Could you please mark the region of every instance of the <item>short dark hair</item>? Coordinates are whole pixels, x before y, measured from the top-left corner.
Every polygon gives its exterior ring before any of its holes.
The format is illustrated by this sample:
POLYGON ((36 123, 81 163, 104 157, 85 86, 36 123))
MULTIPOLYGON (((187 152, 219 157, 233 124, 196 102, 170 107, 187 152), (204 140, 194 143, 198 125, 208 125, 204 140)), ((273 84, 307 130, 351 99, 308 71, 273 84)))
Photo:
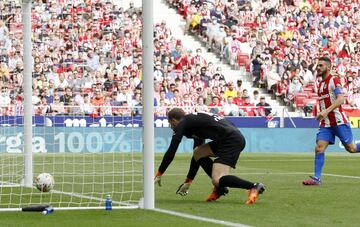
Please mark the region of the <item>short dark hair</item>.
POLYGON ((175 108, 171 109, 168 113, 167 116, 169 120, 172 119, 181 120, 186 114, 183 109, 179 108, 175 108))
POLYGON ((321 57, 317 60, 322 61, 326 62, 329 66, 331 65, 331 61, 330 58, 324 56, 322 57, 321 57))

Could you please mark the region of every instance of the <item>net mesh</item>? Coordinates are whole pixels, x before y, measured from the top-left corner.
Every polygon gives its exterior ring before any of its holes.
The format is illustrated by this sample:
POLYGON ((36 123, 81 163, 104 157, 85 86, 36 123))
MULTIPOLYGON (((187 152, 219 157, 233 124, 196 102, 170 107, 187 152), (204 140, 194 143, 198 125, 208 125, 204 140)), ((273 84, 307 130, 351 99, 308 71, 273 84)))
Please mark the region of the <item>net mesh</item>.
POLYGON ((35 187, 31 188, 23 187, 24 171, 23 136, 23 125, 6 123, 8 117, 2 117, 0 124, 8 127, 0 127, 1 133, 1 167, 0 208, 17 208, 32 204, 50 204, 55 207, 99 207, 104 206, 104 200, 107 195, 111 195, 114 206, 136 205, 143 194, 143 176, 141 151, 142 147, 140 123, 140 119, 135 117, 114 117, 116 116, 94 118, 88 117, 71 117, 67 116, 45 117, 38 116, 34 118, 33 135, 33 177, 41 173, 49 173, 55 178, 55 187, 49 192, 42 193, 35 187))

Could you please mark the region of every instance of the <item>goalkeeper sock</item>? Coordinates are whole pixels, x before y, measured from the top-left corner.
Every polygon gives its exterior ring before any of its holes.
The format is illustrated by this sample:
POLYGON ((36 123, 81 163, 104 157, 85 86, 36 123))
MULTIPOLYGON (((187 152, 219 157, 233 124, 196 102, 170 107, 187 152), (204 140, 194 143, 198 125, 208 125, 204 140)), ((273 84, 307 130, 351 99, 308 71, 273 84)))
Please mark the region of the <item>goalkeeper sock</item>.
POLYGON ((213 160, 211 158, 207 157, 203 158, 202 158, 198 160, 198 162, 200 165, 204 170, 209 177, 212 178, 212 172, 213 164, 213 160))
POLYGON ((315 177, 320 180, 322 173, 322 169, 324 164, 325 158, 325 153, 316 153, 315 156, 314 167, 315 177))
POLYGON ((198 162, 195 162, 197 161, 193 158, 195 157, 192 157, 189 169, 187 176, 187 179, 189 179, 193 180, 195 177, 197 173, 200 166, 198 162))
POLYGON ((236 188, 251 189, 254 187, 254 183, 244 180, 236 176, 231 175, 227 175, 222 177, 219 179, 219 187, 225 187, 236 188))

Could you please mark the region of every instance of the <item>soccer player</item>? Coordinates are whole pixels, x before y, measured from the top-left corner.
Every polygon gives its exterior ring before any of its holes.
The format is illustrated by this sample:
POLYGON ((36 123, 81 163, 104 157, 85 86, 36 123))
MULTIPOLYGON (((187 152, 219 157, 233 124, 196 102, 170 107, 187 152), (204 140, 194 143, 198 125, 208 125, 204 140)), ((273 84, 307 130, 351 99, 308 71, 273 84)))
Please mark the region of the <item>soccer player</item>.
POLYGON ((264 192, 265 188, 262 183, 254 183, 229 174, 231 168, 235 168, 238 159, 241 152, 245 146, 245 139, 239 130, 231 123, 225 119, 217 115, 206 113, 200 113, 186 114, 181 108, 174 108, 168 112, 168 121, 174 131, 170 145, 163 158, 155 178, 155 183, 160 184, 162 176, 172 161, 183 136, 190 138, 194 138, 203 140, 210 139, 211 141, 196 147, 193 152, 194 161, 198 163, 211 178, 214 186, 214 191, 209 197, 215 196, 213 199, 208 197, 207 201, 211 201, 216 200, 225 188, 242 188, 248 190, 249 194, 246 204, 253 204, 260 194, 264 192), (209 157, 215 157, 214 161, 209 157))
POLYGON ((320 57, 316 68, 318 77, 322 77, 322 80, 319 84, 318 92, 320 113, 317 114, 316 118, 320 123, 320 128, 316 138, 314 169, 315 175, 306 180, 303 181, 303 185, 321 185, 321 179, 322 171, 325 160, 325 151, 329 144, 334 144, 336 135, 340 139, 346 150, 351 153, 356 153, 360 152, 360 144, 355 144, 350 125, 346 116, 342 109, 342 105, 344 102, 344 95, 342 94, 342 90, 339 78, 331 75, 330 73, 331 65, 331 60, 326 57, 320 57))

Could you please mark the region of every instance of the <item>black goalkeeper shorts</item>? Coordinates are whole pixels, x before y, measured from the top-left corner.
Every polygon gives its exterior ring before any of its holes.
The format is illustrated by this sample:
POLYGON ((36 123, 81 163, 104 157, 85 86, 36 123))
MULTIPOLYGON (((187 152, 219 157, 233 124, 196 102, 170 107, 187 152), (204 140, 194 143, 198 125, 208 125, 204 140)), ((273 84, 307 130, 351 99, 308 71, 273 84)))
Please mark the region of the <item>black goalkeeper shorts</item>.
POLYGON ((241 152, 245 147, 246 143, 244 136, 238 131, 234 131, 234 132, 228 135, 222 139, 218 141, 212 141, 208 143, 213 153, 215 154, 216 158, 215 157, 214 163, 219 163, 227 165, 235 169, 235 167, 241 152))

